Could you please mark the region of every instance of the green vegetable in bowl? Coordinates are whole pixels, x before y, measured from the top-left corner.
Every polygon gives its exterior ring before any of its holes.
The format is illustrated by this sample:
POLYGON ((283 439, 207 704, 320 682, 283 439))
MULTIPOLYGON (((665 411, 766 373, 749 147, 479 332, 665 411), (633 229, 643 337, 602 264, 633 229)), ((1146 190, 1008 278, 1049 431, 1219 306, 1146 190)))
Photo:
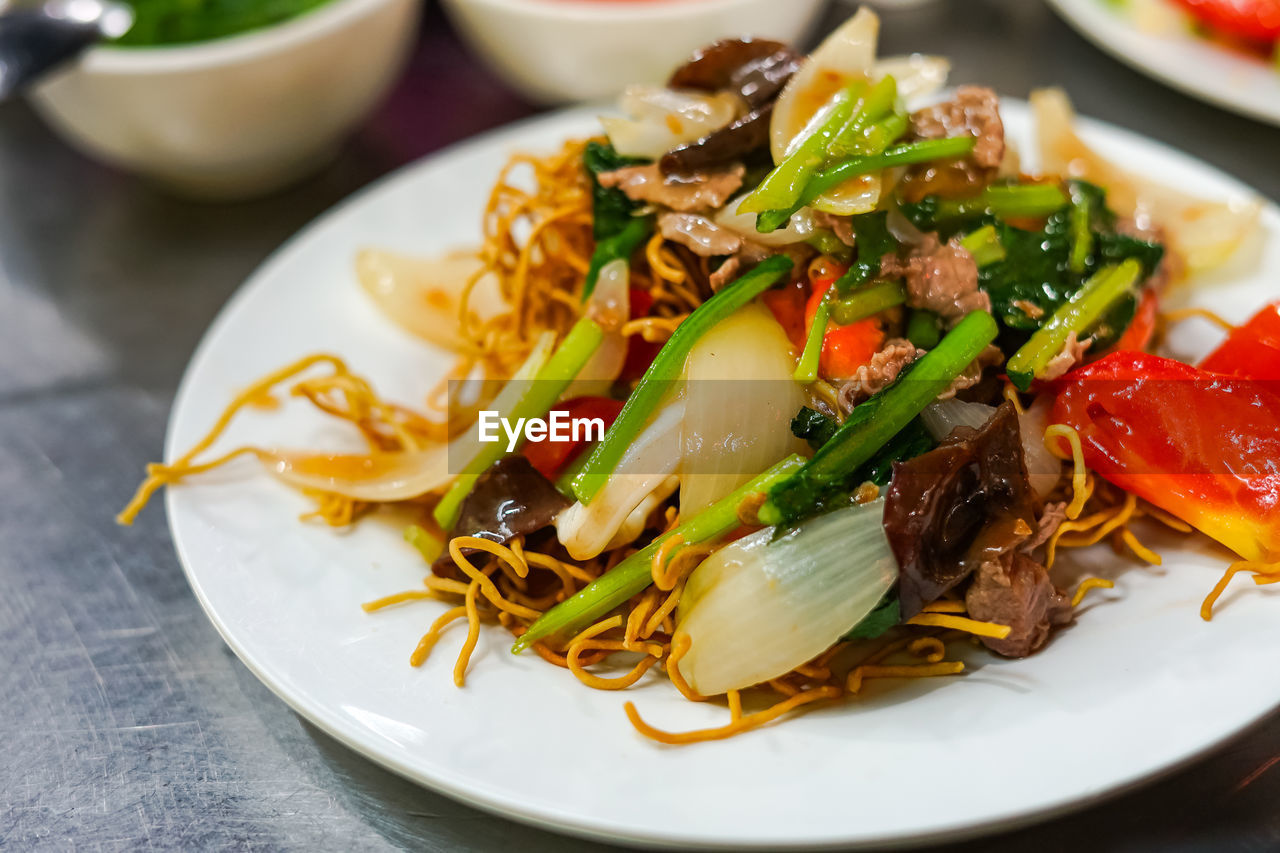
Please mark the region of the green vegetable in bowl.
POLYGON ((134 13, 134 23, 127 32, 113 42, 118 46, 143 47, 184 44, 218 39, 272 26, 300 15, 324 4, 328 0, 124 0, 134 13))

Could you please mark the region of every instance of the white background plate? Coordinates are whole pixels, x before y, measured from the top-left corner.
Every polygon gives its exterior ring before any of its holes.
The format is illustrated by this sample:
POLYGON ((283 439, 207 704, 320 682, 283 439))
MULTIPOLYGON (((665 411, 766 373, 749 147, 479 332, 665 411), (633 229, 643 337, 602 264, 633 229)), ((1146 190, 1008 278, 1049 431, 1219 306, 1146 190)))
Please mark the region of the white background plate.
MULTIPOLYGON (((1095 593, 1076 624, 1029 661, 1006 661, 975 652, 963 677, 871 685, 864 697, 728 741, 677 748, 662 748, 634 734, 620 707, 629 697, 654 724, 678 730, 723 724, 728 714, 721 705, 688 703, 660 676, 625 694, 592 691, 532 655, 511 656, 505 631, 485 629, 463 691, 449 677, 461 632, 447 634, 426 666, 410 669, 407 654, 442 605, 430 601, 366 616, 359 602, 419 585, 425 568, 392 524, 364 523, 348 534, 296 521, 304 500, 247 464, 168 492, 172 531, 192 585, 219 632, 252 671, 302 715, 374 761, 452 796, 517 819, 611 840, 738 847, 820 846, 952 838, 1081 804, 1189 759, 1280 704, 1280 684, 1269 676, 1280 639, 1280 598, 1242 582, 1210 626, 1197 617, 1198 604, 1224 568, 1225 553, 1154 539, 1167 556, 1163 569, 1146 569, 1102 551, 1088 570, 1117 579, 1116 591, 1095 593)), ((420 402, 447 360, 385 322, 354 282, 351 260, 362 246, 425 253, 475 241, 482 203, 498 169, 512 148, 546 149, 595 129, 590 112, 576 110, 504 129, 412 166, 354 198, 303 231, 252 277, 212 325, 182 383, 168 434, 168 459, 200 437, 232 395, 265 372, 313 350, 339 352, 394 399, 420 402)), ((1207 195, 1241 195, 1246 189, 1180 154, 1112 128, 1089 123, 1086 136, 1115 159, 1207 195)), ((301 448, 355 447, 350 436, 299 405, 281 412, 250 412, 227 436, 227 446, 243 442, 301 448)), ((1258 274, 1198 295, 1234 319, 1246 318, 1271 292, 1258 274)), ((1280 269, 1280 213, 1270 207, 1250 267, 1280 269)), ((1004 109, 1011 137, 1029 148, 1026 106, 1011 102, 1004 109)), ((1177 343, 1194 351, 1213 343, 1192 330, 1177 343)))
POLYGON ((1050 4, 1077 30, 1096 45, 1132 67, 1179 90, 1220 107, 1280 126, 1280 70, 1260 59, 1236 53, 1225 47, 1187 33, 1160 35, 1141 32, 1125 15, 1108 7, 1103 0, 1049 0, 1050 4))

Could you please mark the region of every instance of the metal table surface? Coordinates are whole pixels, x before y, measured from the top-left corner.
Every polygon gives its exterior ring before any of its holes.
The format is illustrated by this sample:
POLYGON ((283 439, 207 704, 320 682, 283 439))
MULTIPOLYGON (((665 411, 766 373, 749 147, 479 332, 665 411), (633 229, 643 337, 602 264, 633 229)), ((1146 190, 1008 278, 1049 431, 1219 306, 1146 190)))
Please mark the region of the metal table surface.
MULTIPOLYGON (((20 103, 0 107, 0 783, 0 849, 242 848, 603 850, 603 846, 539 831, 473 810, 410 784, 349 751, 293 714, 232 656, 202 614, 178 566, 159 503, 131 529, 116 528, 111 516, 127 499, 145 462, 159 455, 169 406, 186 361, 215 312, 261 260, 299 227, 369 180, 442 145, 532 112, 468 57, 434 7, 408 73, 385 104, 328 169, 304 184, 260 201, 218 207, 175 200, 69 151, 20 103)), ((1280 197, 1275 155, 1280 132, 1182 97, 1098 53, 1034 0, 951 0, 885 15, 885 52, 920 50, 953 56, 956 81, 982 81, 1020 97, 1039 84, 1064 84, 1084 112, 1173 143, 1280 197)), ((1277 714, 1237 740, 1169 778, 1053 821, 952 849, 1264 850, 1280 848, 1280 719, 1277 714)), ((1045 737, 1087 737, 1087 732, 1046 732, 1045 737)))

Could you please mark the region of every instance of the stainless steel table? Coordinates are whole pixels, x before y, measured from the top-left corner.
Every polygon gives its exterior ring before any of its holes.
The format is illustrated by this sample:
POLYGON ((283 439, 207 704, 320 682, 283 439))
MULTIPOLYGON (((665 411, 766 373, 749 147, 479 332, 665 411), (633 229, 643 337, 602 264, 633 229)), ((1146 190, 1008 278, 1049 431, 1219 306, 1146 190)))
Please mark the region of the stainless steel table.
MULTIPOLYGON (((531 112, 475 64, 432 9, 411 69, 388 102, 324 174, 272 198, 230 207, 176 201, 66 150, 22 104, 0 109, 0 849, 95 849, 174 848, 538 850, 605 849, 485 815, 407 783, 350 752, 294 715, 230 654, 200 611, 178 567, 159 504, 129 530, 116 528, 111 516, 126 500, 144 463, 158 456, 171 397, 188 356, 213 315, 250 271, 297 228, 367 181, 442 145, 531 112)), ((984 81, 1014 96, 1049 82, 1067 86, 1082 112, 1134 128, 1188 150, 1280 198, 1279 132, 1169 92, 1098 53, 1033 0, 946 0, 885 16, 885 50, 939 52, 954 57, 956 81, 984 81)), ((1163 781, 1032 828, 963 845, 957 849, 1263 850, 1280 848, 1280 716, 1274 716, 1235 742, 1163 781)), ((1065 743, 1089 733, 1045 731, 1065 743)))

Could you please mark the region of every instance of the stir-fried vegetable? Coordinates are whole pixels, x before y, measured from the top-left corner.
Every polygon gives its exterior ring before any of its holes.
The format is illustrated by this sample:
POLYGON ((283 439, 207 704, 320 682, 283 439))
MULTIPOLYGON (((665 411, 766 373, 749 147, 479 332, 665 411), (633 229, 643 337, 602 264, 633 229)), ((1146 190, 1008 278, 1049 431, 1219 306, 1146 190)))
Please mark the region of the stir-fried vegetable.
POLYGON ((800 448, 787 427, 792 416, 807 398, 802 388, 790 380, 795 359, 790 341, 768 310, 757 303, 748 304, 707 332, 692 348, 685 365, 686 410, 681 432, 679 510, 683 518, 696 514, 762 470, 800 448))
POLYGON ((772 285, 792 268, 792 262, 786 256, 778 255, 768 259, 724 288, 701 305, 678 326, 628 398, 620 414, 601 442, 593 450, 573 484, 574 492, 583 503, 589 503, 603 486, 625 451, 683 369, 686 356, 700 336, 772 285))
POLYGON ((603 187, 598 180, 598 174, 646 162, 643 158, 624 157, 611 145, 592 140, 586 144, 583 154, 583 167, 591 183, 593 236, 599 242, 617 234, 627 227, 639 205, 627 197, 623 191, 615 187, 603 187))
POLYGON ((1000 241, 999 234, 994 225, 988 224, 972 232, 961 239, 960 244, 972 257, 976 265, 980 268, 985 267, 1003 260, 1007 257, 1007 253, 1000 241))
POLYGON ((766 490, 802 467, 803 457, 792 456, 785 459, 723 498, 701 513, 686 521, 621 562, 611 570, 581 590, 577 594, 543 614, 514 644, 513 652, 518 653, 540 639, 556 634, 570 634, 586 626, 645 589, 652 581, 651 564, 654 556, 665 541, 677 535, 684 544, 697 544, 723 536, 739 525, 738 506, 747 496, 766 490))
POLYGON ((758 213, 767 210, 791 206, 796 203, 815 173, 830 158, 829 149, 844 130, 853 112, 858 89, 856 84, 836 93, 825 112, 820 112, 802 135, 800 140, 750 194, 737 206, 740 213, 758 213))
POLYGON ((677 666, 692 690, 704 695, 716 695, 776 678, 813 659, 832 645, 873 610, 897 579, 898 569, 883 528, 883 501, 845 507, 810 520, 779 537, 768 527, 717 550, 691 574, 681 599, 675 628, 689 635, 692 644, 677 666))
POLYGON ((1086 331, 1099 321, 1118 300, 1131 293, 1142 274, 1141 264, 1131 259, 1120 264, 1104 268, 1096 274, 1065 303, 1053 315, 1006 363, 1006 372, 1013 383, 1021 390, 1028 390, 1033 379, 1040 375, 1052 359, 1061 352, 1073 333, 1079 338, 1083 338, 1086 331))
POLYGON ((974 137, 964 136, 941 139, 929 139, 895 145, 878 154, 856 157, 817 172, 809 182, 797 203, 787 208, 767 210, 758 215, 757 230, 765 234, 781 227, 802 207, 812 204, 825 193, 857 177, 882 171, 890 168, 938 160, 956 159, 971 152, 975 144, 974 137))
POLYGON ((956 325, 938 345, 915 363, 909 372, 883 391, 855 408, 833 436, 798 473, 771 490, 767 501, 758 512, 760 520, 769 525, 804 517, 834 489, 848 488, 846 477, 857 470, 947 388, 952 382, 996 337, 997 327, 992 317, 984 312, 972 312, 956 325))
POLYGON ((898 242, 889 231, 887 224, 887 212, 882 211, 855 216, 852 220, 857 258, 847 271, 835 283, 836 292, 844 295, 880 274, 883 256, 898 249, 898 242))
MULTIPOLYGON (((386 316, 402 328, 430 342, 454 351, 465 349, 468 343, 459 329, 463 297, 469 284, 483 268, 474 252, 454 252, 431 258, 410 257, 387 251, 368 249, 360 252, 355 259, 356 274, 361 286, 386 316)), ((483 275, 473 285, 466 305, 475 325, 482 325, 507 307, 494 275, 483 275)))
POLYGON ((830 299, 821 298, 808 329, 803 350, 792 377, 798 382, 804 384, 812 383, 818 378, 820 359, 827 330, 830 308, 830 299))
MULTIPOLYGON (((505 418, 512 420, 542 417, 547 413, 589 360, 603 339, 603 330, 592 320, 584 317, 577 322, 553 354, 529 377, 514 378, 509 385, 517 395, 508 409, 494 406, 505 418)), ((477 436, 476 450, 463 467, 454 483, 445 494, 433 512, 435 520, 445 529, 452 528, 462 501, 482 472, 504 455, 506 446, 500 442, 480 443, 477 436)))
POLYGON ((1233 330, 1222 344, 1200 363, 1201 369, 1218 373, 1263 380, 1280 380, 1280 301, 1265 307, 1245 324, 1233 330))
POLYGON ((831 316, 839 325, 848 325, 904 303, 906 299, 906 293, 901 283, 896 281, 879 281, 853 291, 847 295, 835 300, 832 304, 831 316))
POLYGON ((1262 204, 1255 198, 1235 198, 1226 202, 1208 201, 1136 176, 1116 167, 1089 148, 1076 132, 1074 112, 1065 94, 1059 89, 1033 91, 1030 99, 1035 117, 1041 168, 1047 172, 1084 180, 1106 189, 1111 206, 1117 213, 1164 228, 1169 246, 1186 262, 1190 273, 1209 270, 1226 262, 1257 229, 1262 204))
POLYGON ((1051 419, 1072 426, 1079 434, 1086 465, 1100 476, 1176 516, 1250 560, 1275 559, 1280 553, 1280 524, 1276 523, 1280 494, 1280 392, 1275 383, 1214 373, 1170 359, 1144 353, 1118 352, 1068 374, 1054 385, 1058 392, 1051 419))
POLYGON ((598 242, 592 256, 584 281, 582 297, 585 301, 593 292, 602 269, 611 262, 618 260, 626 260, 651 236, 653 229, 652 217, 632 217, 619 233, 598 242))

